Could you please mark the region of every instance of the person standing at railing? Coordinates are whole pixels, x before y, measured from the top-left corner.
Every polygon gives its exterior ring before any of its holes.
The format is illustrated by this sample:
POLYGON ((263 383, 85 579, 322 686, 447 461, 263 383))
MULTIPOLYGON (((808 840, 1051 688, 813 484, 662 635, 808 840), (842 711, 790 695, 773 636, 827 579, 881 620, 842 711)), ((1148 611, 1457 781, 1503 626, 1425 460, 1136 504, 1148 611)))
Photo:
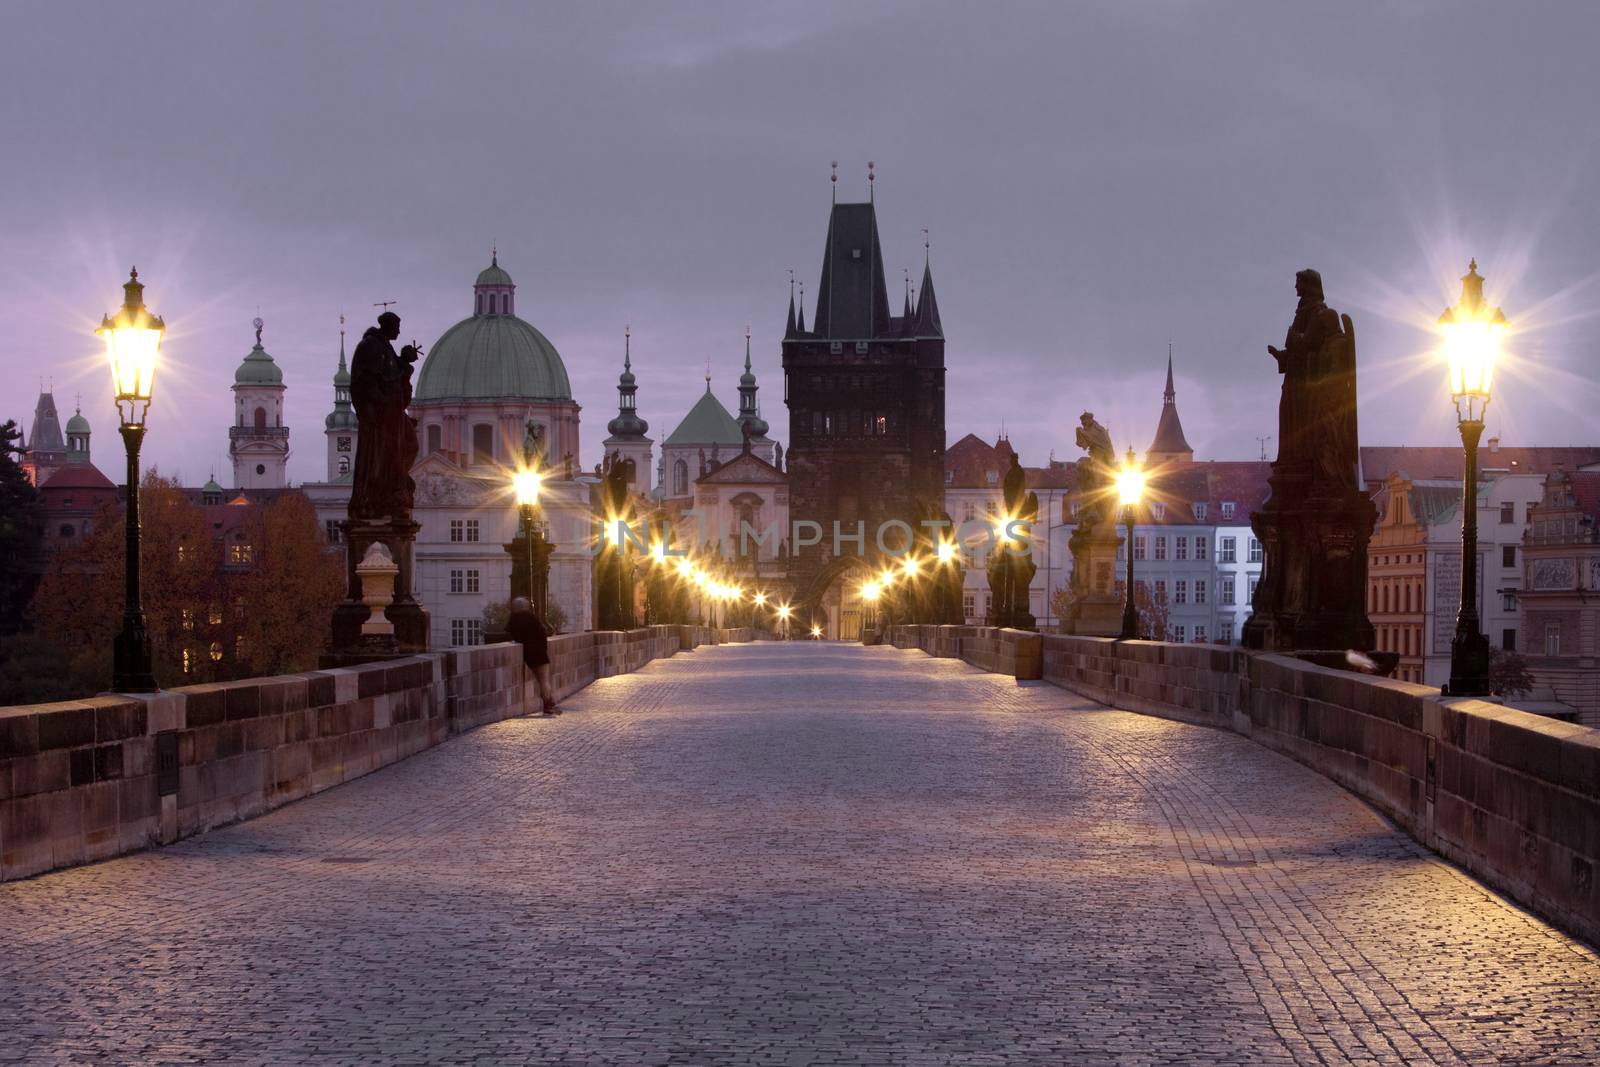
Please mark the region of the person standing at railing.
POLYGON ((547 629, 532 609, 528 598, 518 597, 513 600, 507 626, 508 635, 522 646, 524 664, 533 671, 542 701, 542 714, 549 716, 561 714, 554 696, 551 681, 547 629))

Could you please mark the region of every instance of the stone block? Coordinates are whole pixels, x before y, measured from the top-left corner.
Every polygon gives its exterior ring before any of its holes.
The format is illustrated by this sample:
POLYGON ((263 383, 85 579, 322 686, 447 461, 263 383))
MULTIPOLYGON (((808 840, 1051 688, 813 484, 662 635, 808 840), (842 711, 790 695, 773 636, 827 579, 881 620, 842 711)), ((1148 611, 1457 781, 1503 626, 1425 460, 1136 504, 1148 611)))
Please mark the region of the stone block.
POLYGON ((71 773, 69 752, 62 750, 53 750, 11 760, 14 794, 19 797, 27 797, 68 788, 71 783, 71 773))
POLYGON ((94 762, 94 777, 96 782, 114 781, 123 777, 123 749, 121 743, 98 745, 92 750, 94 762))
POLYGON ((95 755, 92 748, 85 747, 68 751, 69 763, 70 787, 75 788, 92 784, 95 779, 95 755))
POLYGON ((33 755, 39 751, 38 716, 30 707, 0 709, 0 761, 33 755))
POLYGON ((142 702, 118 697, 114 698, 94 698, 87 703, 95 709, 96 723, 95 739, 97 743, 115 742, 147 733, 148 717, 146 707, 142 702))
POLYGON ((38 745, 40 750, 71 748, 93 744, 95 739, 95 709, 80 705, 56 705, 50 710, 42 712, 38 717, 38 745))
POLYGON ((219 685, 202 685, 185 688, 184 726, 190 729, 217 724, 224 721, 226 717, 226 691, 219 685))

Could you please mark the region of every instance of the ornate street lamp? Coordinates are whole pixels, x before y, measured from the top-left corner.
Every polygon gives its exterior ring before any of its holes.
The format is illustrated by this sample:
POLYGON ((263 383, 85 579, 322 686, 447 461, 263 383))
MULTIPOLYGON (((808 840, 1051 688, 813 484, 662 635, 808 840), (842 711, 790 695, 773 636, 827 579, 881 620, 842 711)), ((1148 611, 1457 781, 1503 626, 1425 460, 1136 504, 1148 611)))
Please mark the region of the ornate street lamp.
POLYGON ((97 331, 105 340, 114 380, 115 397, 127 459, 125 602, 123 628, 114 641, 114 692, 153 692, 158 689, 153 676, 153 657, 142 605, 140 571, 139 452, 146 429, 148 411, 153 395, 153 381, 165 322, 145 308, 142 298, 143 286, 134 267, 125 286, 125 304, 113 315, 105 316, 97 331))
POLYGON ((542 621, 546 621, 546 555, 542 550, 543 534, 537 521, 537 512, 542 481, 541 473, 530 467, 525 467, 512 475, 513 489, 520 516, 527 574, 525 593, 537 617, 542 621))
POLYGON ((1119 502, 1123 508, 1126 533, 1126 569, 1124 610, 1120 638, 1124 640, 1136 639, 1139 635, 1138 615, 1135 603, 1134 568, 1134 531, 1136 512, 1144 490, 1145 474, 1139 466, 1134 451, 1130 446, 1124 466, 1116 474, 1115 480, 1119 502))
POLYGON ((882 592, 882 586, 876 581, 868 581, 861 587, 861 595, 869 606, 868 619, 868 627, 875 630, 877 623, 877 604, 882 592))
POLYGON ((1444 312, 1439 319, 1448 366, 1450 387, 1464 449, 1461 588, 1456 631, 1452 641, 1450 679, 1442 692, 1456 697, 1488 694, 1489 651, 1487 639, 1481 631, 1477 602, 1477 448, 1485 425, 1484 418, 1491 393, 1494 365, 1507 324, 1501 309, 1488 307, 1483 300, 1483 278, 1478 275, 1474 258, 1462 279, 1462 294, 1458 304, 1444 312))

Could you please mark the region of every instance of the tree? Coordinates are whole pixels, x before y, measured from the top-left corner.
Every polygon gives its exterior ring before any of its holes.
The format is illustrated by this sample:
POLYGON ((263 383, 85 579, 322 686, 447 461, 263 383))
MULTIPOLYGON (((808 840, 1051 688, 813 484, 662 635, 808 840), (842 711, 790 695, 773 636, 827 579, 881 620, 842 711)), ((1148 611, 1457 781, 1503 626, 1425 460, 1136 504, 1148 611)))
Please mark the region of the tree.
POLYGON ((309 499, 297 492, 283 494, 253 516, 247 527, 253 568, 227 584, 229 608, 234 617, 234 646, 227 650, 239 676, 293 673, 316 668, 318 655, 329 644, 332 611, 344 592, 343 556, 326 542, 309 499))
POLYGON ((21 468, 18 460, 22 454, 21 433, 14 420, 7 420, 0 428, 0 635, 14 634, 25 628, 28 607, 38 580, 38 563, 43 544, 44 520, 38 492, 21 468))
POLYGON ((1524 657, 1514 651, 1491 649, 1488 676, 1488 685, 1491 693, 1502 696, 1516 697, 1525 695, 1533 690, 1535 681, 1524 657))

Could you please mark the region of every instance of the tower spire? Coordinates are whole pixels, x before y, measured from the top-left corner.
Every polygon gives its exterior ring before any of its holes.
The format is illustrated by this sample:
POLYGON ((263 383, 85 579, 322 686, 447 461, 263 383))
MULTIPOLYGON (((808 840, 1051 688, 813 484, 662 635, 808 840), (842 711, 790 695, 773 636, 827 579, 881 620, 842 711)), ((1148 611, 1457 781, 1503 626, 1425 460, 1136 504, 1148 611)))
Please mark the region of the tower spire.
POLYGON ((1163 398, 1165 405, 1175 404, 1175 392, 1173 374, 1173 346, 1169 341, 1169 355, 1165 390, 1163 398))
POLYGON ((802 334, 806 332, 804 316, 804 285, 803 280, 799 282, 799 302, 797 316, 797 331, 802 334))
POLYGON ((795 305, 795 283, 794 272, 792 268, 788 270, 790 291, 789 296, 789 305, 785 333, 785 337, 793 337, 796 332, 795 305))

